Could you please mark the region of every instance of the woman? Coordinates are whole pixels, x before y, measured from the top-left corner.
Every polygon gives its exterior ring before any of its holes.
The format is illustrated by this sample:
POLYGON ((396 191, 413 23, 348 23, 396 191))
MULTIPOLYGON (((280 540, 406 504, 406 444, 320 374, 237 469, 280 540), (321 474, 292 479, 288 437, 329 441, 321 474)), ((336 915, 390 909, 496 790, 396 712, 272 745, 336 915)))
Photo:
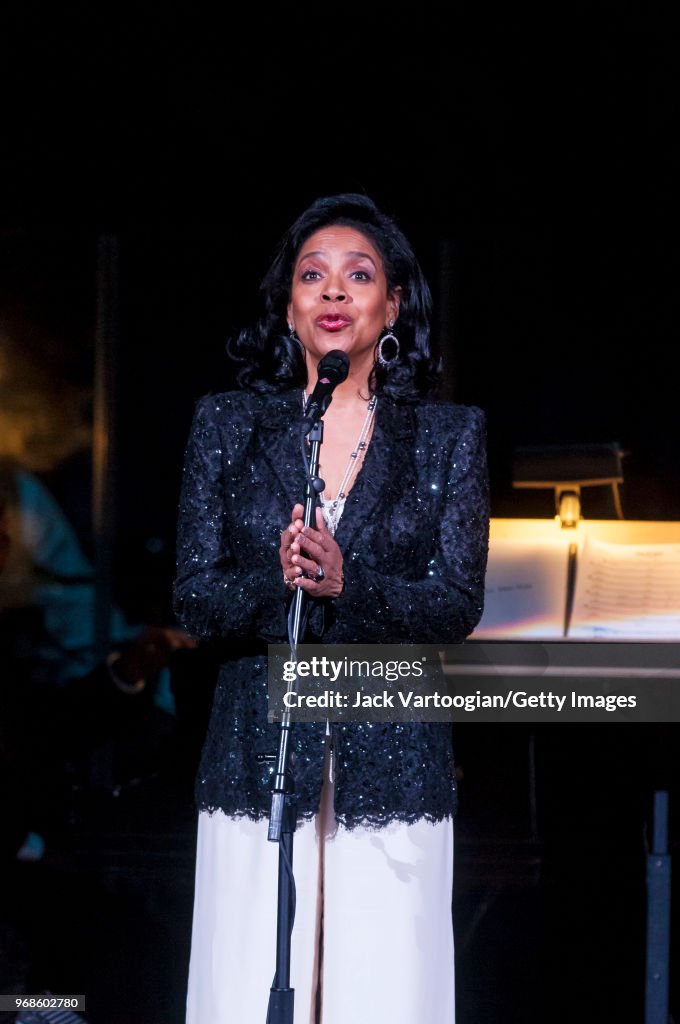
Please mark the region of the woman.
MULTIPOLYGON (((189 1024, 264 1023, 275 964, 278 846, 266 840, 270 807, 269 770, 261 756, 278 751, 278 727, 267 725, 266 644, 288 642, 287 611, 295 588, 308 592, 310 635, 327 643, 456 643, 467 637, 481 617, 488 534, 487 481, 483 413, 433 399, 440 366, 429 345, 430 292, 402 230, 365 196, 350 194, 319 199, 291 225, 263 282, 264 313, 254 329, 242 332, 231 352, 239 365, 240 390, 204 398, 198 403, 188 445, 180 509, 175 609, 186 630, 223 646, 224 654, 196 787, 199 816, 196 886, 187 1018, 189 1024), (306 389, 315 385, 319 359, 336 349, 349 356, 349 377, 336 388, 325 416, 319 468, 325 487, 314 529, 303 524, 304 475, 299 438, 306 389)), ((454 1018, 451 900, 455 793, 450 725, 435 723, 338 724, 328 737, 322 723, 293 726, 294 771, 299 821, 293 846, 297 904, 291 956, 291 985, 295 991, 295 1024, 390 1021, 394 1024, 451 1024, 454 1018)))

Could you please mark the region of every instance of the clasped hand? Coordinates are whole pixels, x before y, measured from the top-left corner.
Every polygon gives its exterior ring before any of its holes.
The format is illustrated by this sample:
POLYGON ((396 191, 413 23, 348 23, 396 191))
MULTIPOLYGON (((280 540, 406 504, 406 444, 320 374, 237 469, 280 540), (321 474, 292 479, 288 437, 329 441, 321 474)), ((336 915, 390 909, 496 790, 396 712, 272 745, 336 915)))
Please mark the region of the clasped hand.
POLYGON ((282 533, 279 553, 285 582, 291 590, 299 587, 314 597, 338 597, 342 591, 344 583, 343 572, 343 558, 339 547, 327 528, 321 509, 316 509, 317 529, 305 526, 303 519, 304 510, 302 504, 296 504, 292 510, 291 525, 282 533))

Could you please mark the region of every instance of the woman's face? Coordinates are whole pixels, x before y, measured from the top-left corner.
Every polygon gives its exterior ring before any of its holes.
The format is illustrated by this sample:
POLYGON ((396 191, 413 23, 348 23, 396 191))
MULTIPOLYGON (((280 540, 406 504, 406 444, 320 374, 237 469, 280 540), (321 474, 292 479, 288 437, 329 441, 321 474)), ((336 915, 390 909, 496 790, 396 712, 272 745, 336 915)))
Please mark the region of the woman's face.
POLYGON ((373 366, 375 347, 381 332, 390 321, 396 321, 399 308, 399 289, 389 295, 382 257, 367 236, 352 227, 341 225, 330 225, 317 231, 303 243, 293 271, 291 295, 287 310, 288 321, 293 326, 305 349, 310 380, 321 356, 337 348, 343 351, 350 357, 350 374, 367 378, 373 366))

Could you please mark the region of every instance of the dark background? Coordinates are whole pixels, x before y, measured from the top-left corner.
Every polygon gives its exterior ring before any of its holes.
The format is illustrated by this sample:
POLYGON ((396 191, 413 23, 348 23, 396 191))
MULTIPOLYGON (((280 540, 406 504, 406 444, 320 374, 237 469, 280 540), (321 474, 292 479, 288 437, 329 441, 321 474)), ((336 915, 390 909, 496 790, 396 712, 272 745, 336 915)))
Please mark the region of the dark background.
POLYGON ((111 6, 74 5, 50 14, 5 9, 3 38, 5 90, 0 216, 3 227, 2 304, 17 342, 52 362, 51 371, 91 381, 98 239, 111 235, 119 248, 118 398, 116 411, 117 529, 133 572, 148 541, 171 562, 178 476, 193 405, 198 395, 227 383, 224 341, 253 316, 261 277, 283 228, 315 196, 345 189, 365 191, 400 221, 420 257, 435 293, 438 338, 445 352, 448 394, 487 411, 494 515, 552 514, 552 495, 524 495, 510 487, 511 451, 517 445, 579 441, 618 442, 624 450, 624 511, 628 518, 675 519, 680 513, 680 469, 674 375, 677 135, 673 130, 678 98, 674 35, 664 17, 604 3, 552 19, 520 7, 502 12, 471 5, 409 9, 374 8, 341 16, 304 10, 240 11, 238 24, 186 9, 151 11, 140 5, 127 17, 111 6))
MULTIPOLYGON (((0 301, 7 333, 24 354, 54 377, 88 387, 92 380, 97 289, 97 246, 104 237, 118 246, 117 397, 113 427, 116 491, 109 513, 116 542, 116 583, 123 606, 139 619, 167 615, 181 456, 196 398, 228 382, 224 343, 256 310, 257 288, 281 231, 315 196, 340 191, 365 191, 398 219, 419 255, 434 293, 449 396, 487 411, 493 515, 552 515, 552 495, 531 496, 511 488, 511 450, 522 444, 616 441, 625 452, 622 499, 626 518, 678 519, 680 504, 675 356, 677 338, 678 39, 663 9, 604 2, 549 11, 468 4, 323 8, 292 5, 215 9, 63 4, 47 13, 36 4, 4 5, 1 36, 3 89, 0 301)), ((465 1021, 532 1020, 535 979, 548 979, 540 1020, 578 1006, 580 1020, 640 1020, 643 905, 642 821, 649 808, 648 737, 541 734, 538 743, 549 812, 541 822, 551 854, 537 889, 538 854, 528 791, 533 738, 496 731, 458 737, 465 777, 462 790, 459 990, 465 1021)), ((115 851, 127 871, 130 920, 148 912, 162 924, 137 940, 136 957, 180 924, 185 942, 191 866, 191 825, 185 825, 178 865, 186 897, 172 921, 135 895, 159 853, 147 834, 144 866, 115 851)), ((149 1024, 154 1019, 147 986, 132 972, 129 987, 149 1024)), ((115 899, 120 881, 108 856, 104 902, 115 899)), ((140 829, 134 810, 121 824, 140 829)), ((62 478, 64 499, 80 507, 62 478)), ((115 969, 134 972, 123 956, 115 969)))

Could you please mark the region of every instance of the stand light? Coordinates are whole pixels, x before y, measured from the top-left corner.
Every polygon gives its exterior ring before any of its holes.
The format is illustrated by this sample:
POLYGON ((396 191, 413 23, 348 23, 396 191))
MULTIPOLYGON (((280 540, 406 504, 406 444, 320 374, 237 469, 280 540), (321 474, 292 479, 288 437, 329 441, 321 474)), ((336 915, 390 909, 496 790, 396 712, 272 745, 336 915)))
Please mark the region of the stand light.
POLYGON ((512 488, 549 489, 554 490, 556 515, 563 528, 575 528, 581 518, 581 491, 582 487, 605 486, 610 488, 615 518, 624 519, 618 487, 623 483, 622 459, 624 454, 617 442, 600 444, 585 444, 517 447, 513 450, 512 488))

